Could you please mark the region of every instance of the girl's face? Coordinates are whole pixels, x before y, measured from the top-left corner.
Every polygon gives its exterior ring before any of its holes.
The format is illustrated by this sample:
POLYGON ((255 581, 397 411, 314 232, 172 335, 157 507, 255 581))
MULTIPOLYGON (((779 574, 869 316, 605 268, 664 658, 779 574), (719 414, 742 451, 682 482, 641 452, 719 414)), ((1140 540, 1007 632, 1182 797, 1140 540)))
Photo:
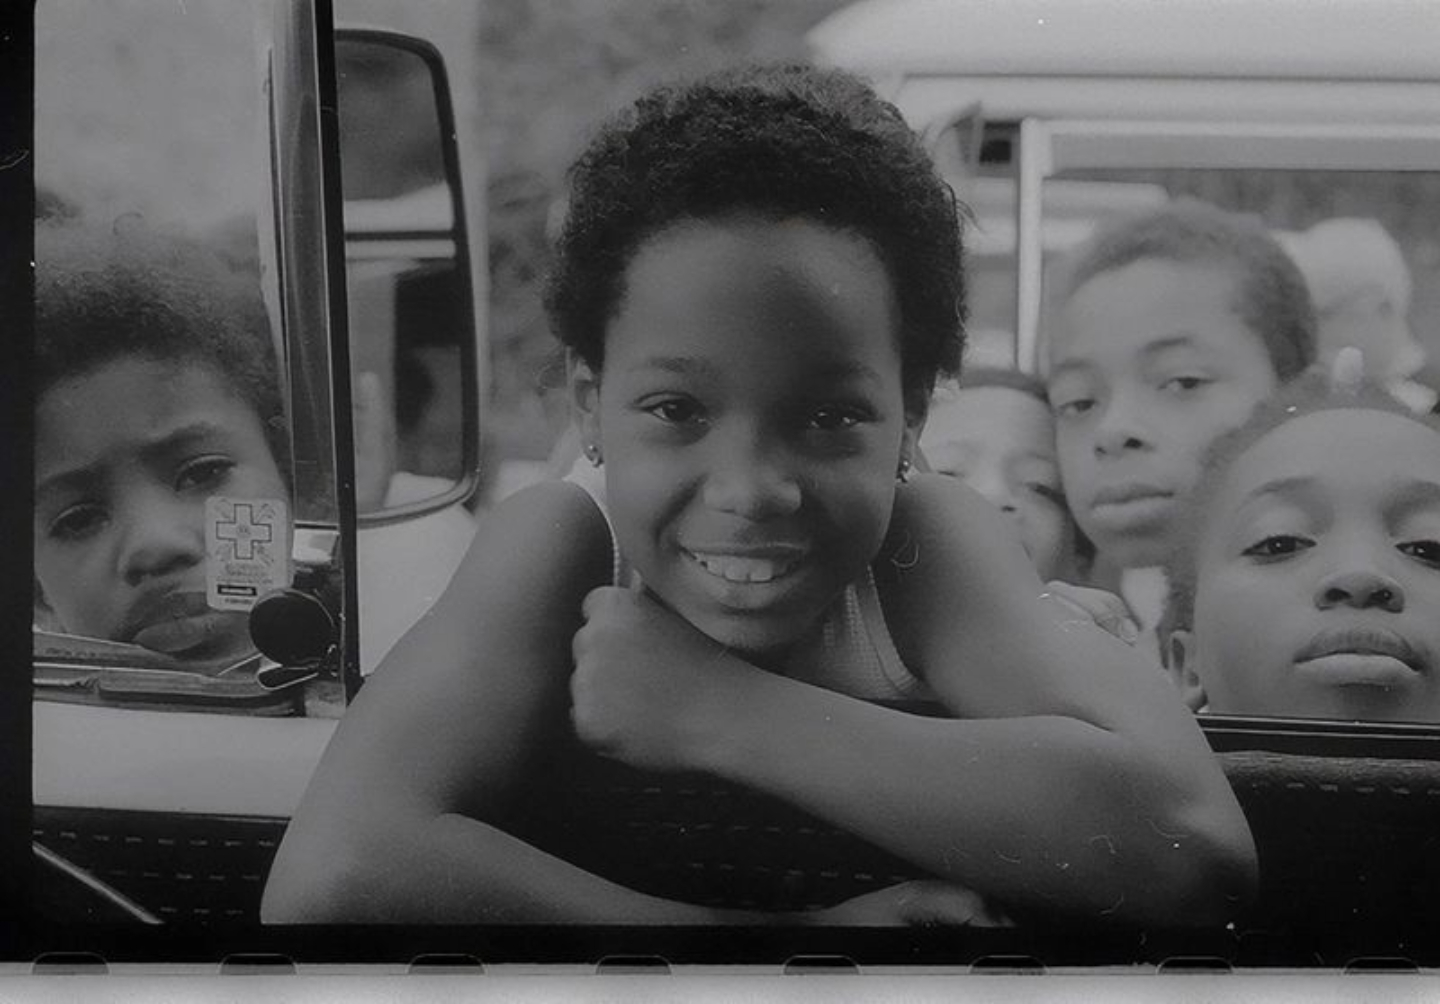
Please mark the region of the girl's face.
POLYGON ((54 385, 41 396, 36 415, 35 569, 44 603, 65 631, 110 640, 129 642, 186 659, 209 660, 240 655, 252 650, 245 613, 211 611, 206 602, 205 500, 216 494, 250 498, 286 498, 284 483, 254 409, 234 393, 228 381, 205 365, 125 358, 54 385))
POLYGON ((1160 565, 1173 545, 1178 502, 1198 477, 1202 453, 1214 437, 1238 425, 1275 387, 1274 370, 1261 338, 1249 329, 1236 310, 1237 284, 1232 269, 1210 264, 1143 259, 1095 276, 1078 288, 1059 313, 1057 336, 1052 344, 1049 395, 1057 420, 1057 446, 1066 490, 1076 521, 1107 561, 1122 568, 1160 565))
POLYGON ((624 301, 607 329, 603 376, 578 367, 573 387, 586 439, 602 447, 608 497, 618 542, 653 593, 714 640, 755 657, 779 655, 809 629, 877 554, 889 522, 902 449, 909 450, 920 419, 907 416, 902 391, 898 311, 888 277, 871 245, 859 237, 809 222, 740 218, 676 225, 643 245, 627 271, 624 301))
POLYGON ((953 398, 932 404, 919 444, 933 471, 963 479, 1013 520, 1020 538, 1043 580, 1059 578, 1074 550, 1073 524, 1063 496, 1054 443, 1054 424, 1047 404, 1023 390, 1001 386, 981 386, 962 389, 953 398))
POLYGON ((1197 675, 1213 712, 1225 713, 1387 720, 1440 721, 1440 434, 1404 416, 1358 409, 1322 411, 1296 418, 1259 439, 1230 467, 1197 550, 1197 589, 1193 635, 1185 638, 1185 666, 1197 675))

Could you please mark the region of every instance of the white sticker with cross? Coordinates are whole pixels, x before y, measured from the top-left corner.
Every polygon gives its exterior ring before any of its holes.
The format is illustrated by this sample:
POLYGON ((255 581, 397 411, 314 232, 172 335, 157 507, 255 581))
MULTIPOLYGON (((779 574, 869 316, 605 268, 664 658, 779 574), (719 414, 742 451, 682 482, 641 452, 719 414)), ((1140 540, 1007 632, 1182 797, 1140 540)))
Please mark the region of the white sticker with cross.
POLYGON ((216 610, 248 611, 262 595, 290 584, 290 525, 286 504, 282 499, 247 499, 212 496, 206 499, 206 573, 208 606, 216 610))

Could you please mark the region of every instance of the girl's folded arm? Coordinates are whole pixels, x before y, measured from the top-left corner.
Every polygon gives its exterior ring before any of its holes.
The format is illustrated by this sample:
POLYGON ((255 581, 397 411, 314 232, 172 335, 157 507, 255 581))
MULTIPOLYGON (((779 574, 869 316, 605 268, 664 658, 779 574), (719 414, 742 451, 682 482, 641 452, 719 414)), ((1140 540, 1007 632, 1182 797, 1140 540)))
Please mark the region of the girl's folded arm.
POLYGON ((900 492, 892 537, 877 563, 883 605, 901 654, 957 717, 933 719, 909 715, 755 671, 732 690, 731 727, 715 729, 703 759, 711 769, 787 798, 945 877, 952 878, 1022 915, 1086 914, 1151 923, 1213 923, 1240 905, 1254 887, 1254 848, 1243 816, 1196 723, 1158 667, 1090 622, 1079 622, 1042 598, 1043 587, 999 515, 969 490, 948 479, 919 478, 900 492))
POLYGON ((585 592, 609 575, 609 537, 601 516, 572 486, 549 482, 513 498, 485 516, 474 543, 446 593, 385 659, 348 711, 324 756, 277 855, 261 913, 267 921, 436 921, 469 922, 592 920, 700 922, 696 909, 648 897, 608 882, 531 847, 487 821, 499 819, 546 742, 568 727, 570 647, 585 592))

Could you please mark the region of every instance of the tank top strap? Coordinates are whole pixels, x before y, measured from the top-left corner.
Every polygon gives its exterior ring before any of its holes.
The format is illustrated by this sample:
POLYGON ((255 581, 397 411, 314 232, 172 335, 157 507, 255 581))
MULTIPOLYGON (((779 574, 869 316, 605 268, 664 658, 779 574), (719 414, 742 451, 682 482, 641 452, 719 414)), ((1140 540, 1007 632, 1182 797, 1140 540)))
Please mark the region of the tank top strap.
POLYGON ((583 490, 597 507, 605 521, 610 537, 612 557, 611 584, 634 588, 641 587, 638 575, 621 554, 606 499, 606 481, 604 465, 594 466, 582 457, 577 460, 562 480, 575 485, 583 490))

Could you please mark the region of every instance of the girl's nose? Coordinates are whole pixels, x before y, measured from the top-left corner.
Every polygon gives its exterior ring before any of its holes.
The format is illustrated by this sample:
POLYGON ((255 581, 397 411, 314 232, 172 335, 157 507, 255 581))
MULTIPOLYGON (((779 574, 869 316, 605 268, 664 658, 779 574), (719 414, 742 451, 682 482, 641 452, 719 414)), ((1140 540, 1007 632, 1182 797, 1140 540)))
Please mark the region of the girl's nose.
POLYGON ((792 514, 801 505, 801 487, 793 472, 782 461, 758 449, 727 449, 708 474, 703 492, 704 503, 712 509, 754 520, 762 520, 792 514))
POLYGON ((127 511, 120 559, 122 576, 128 585, 138 585, 148 578, 182 570, 201 562, 204 557, 203 507, 150 496, 143 504, 137 503, 127 511))
POLYGON ((1328 609, 1340 606, 1350 606, 1358 609, 1377 608, 1390 612, 1401 612, 1405 606, 1405 597, 1403 589, 1398 581, 1377 568, 1371 567, 1353 567, 1324 576, 1317 585, 1315 602, 1318 609, 1328 609))
POLYGON ((1096 425, 1094 431, 1094 447, 1097 454, 1103 456, 1117 456, 1128 451, 1147 449, 1150 445, 1150 439, 1132 405, 1122 399, 1116 398, 1109 403, 1096 425))

